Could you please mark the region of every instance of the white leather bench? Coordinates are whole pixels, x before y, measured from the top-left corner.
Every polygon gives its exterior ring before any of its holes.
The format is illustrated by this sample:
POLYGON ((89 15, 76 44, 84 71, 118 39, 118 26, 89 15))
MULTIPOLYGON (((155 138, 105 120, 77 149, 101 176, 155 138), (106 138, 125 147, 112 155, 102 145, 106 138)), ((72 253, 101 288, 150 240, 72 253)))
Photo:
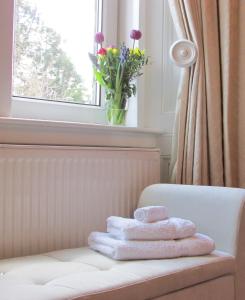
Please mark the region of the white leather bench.
POLYGON ((188 218, 195 222, 199 232, 208 234, 215 240, 217 250, 210 255, 206 256, 162 260, 120 261, 114 261, 87 248, 81 248, 61 250, 38 255, 0 260, 0 300, 59 300, 64 299, 119 300, 141 300, 145 299, 170 300, 196 299, 201 300, 240 300, 245 299, 245 288, 243 283, 245 276, 245 225, 244 212, 245 190, 238 189, 159 184, 148 187, 143 191, 139 202, 139 206, 162 204, 168 206, 171 215, 188 218))

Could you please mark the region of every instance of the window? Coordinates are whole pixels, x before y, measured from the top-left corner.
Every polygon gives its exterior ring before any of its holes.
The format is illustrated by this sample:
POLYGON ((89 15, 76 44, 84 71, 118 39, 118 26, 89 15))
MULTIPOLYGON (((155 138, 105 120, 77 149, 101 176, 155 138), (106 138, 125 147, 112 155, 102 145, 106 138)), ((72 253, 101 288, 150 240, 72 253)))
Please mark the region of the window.
POLYGON ((14 49, 14 67, 12 87, 13 96, 38 100, 61 101, 82 104, 99 105, 98 89, 93 77, 93 73, 91 63, 88 58, 88 52, 95 52, 94 36, 95 32, 101 30, 102 22, 102 0, 23 0, 16 0, 15 4, 14 49))
MULTIPOLYGON (((106 38, 105 44, 117 44, 118 25, 118 0, 66 0, 62 1, 54 0, 14 0, 0 0, 0 41, 1 45, 0 50, 0 116, 10 116, 16 118, 50 120, 57 121, 106 124, 103 99, 103 93, 101 96, 101 103, 98 102, 98 94, 92 79, 92 65, 88 57, 88 51, 94 50, 93 35, 96 30, 101 26, 106 38), (41 101, 40 98, 43 98, 40 92, 34 95, 29 93, 23 93, 24 87, 21 74, 17 74, 16 65, 12 63, 17 59, 13 43, 14 35, 13 29, 17 26, 16 22, 21 22, 17 20, 18 1, 24 1, 30 5, 34 11, 39 9, 40 18, 39 22, 45 24, 44 29, 51 28, 51 31, 61 35, 60 46, 59 51, 70 59, 76 71, 82 79, 86 92, 82 98, 76 97, 80 93, 79 89, 74 91, 69 90, 66 99, 61 99, 57 95, 57 89, 49 90, 47 94, 55 97, 50 97, 49 101, 41 101), (97 12, 97 16, 93 10, 92 16, 87 13, 91 19, 91 27, 85 21, 84 14, 81 10, 80 6, 87 2, 92 12, 92 1, 93 7, 97 12), (71 40, 69 35, 70 23, 75 24, 75 28, 77 40, 71 40), (52 13, 53 17, 45 16, 44 7, 48 1, 50 12, 46 12, 46 14, 52 13), (65 26, 61 26, 64 30, 60 30, 59 24, 53 24, 60 18, 65 26), (84 32, 87 30, 93 33, 88 37, 84 32), (51 10, 55 2, 57 8, 55 12, 51 10), (80 48, 71 53, 70 48, 76 48, 76 46, 80 48), (83 64, 83 60, 86 60, 87 66, 87 70, 83 64), (62 12, 67 8, 66 14, 62 16, 62 12), (78 13, 72 8, 74 4, 78 13), (71 95, 76 98, 73 102, 71 95), (94 97, 90 97, 91 93, 94 97), (14 18, 14 11, 16 14, 14 18), (12 75, 12 68, 14 71, 12 75)), ((26 78, 29 79, 30 70, 28 70, 27 65, 33 67, 30 60, 36 64, 36 60, 32 61, 32 57, 22 60, 22 65, 27 64, 24 68, 26 74, 22 74, 26 78)), ((37 39, 37 35, 33 33, 31 41, 37 39)), ((29 26, 29 21, 24 24, 29 26)), ((54 89, 54 84, 50 86, 54 89)))
MULTIPOLYGON (((104 45, 117 45, 124 40, 126 44, 130 42, 128 34, 132 28, 141 28, 144 37, 140 41, 140 46, 146 49, 152 63, 147 66, 144 71, 144 77, 139 80, 138 84, 136 101, 131 101, 129 107, 127 125, 143 127, 160 128, 166 132, 170 132, 173 125, 177 84, 179 77, 179 70, 169 63, 168 52, 169 47, 176 38, 175 31, 167 5, 167 1, 158 0, 146 1, 132 0, 128 1, 122 0, 0 0, 0 116, 11 116, 16 118, 49 120, 58 121, 88 123, 106 124, 102 93, 101 103, 98 103, 98 94, 92 79, 92 67, 86 52, 93 50, 93 33, 101 26, 106 39, 104 45), (25 93, 23 81, 34 80, 30 76, 31 71, 29 67, 38 62, 30 57, 22 59, 22 69, 14 62, 14 78, 12 74, 13 23, 15 9, 16 13, 15 27, 18 32, 18 24, 19 20, 18 11, 19 3, 29 3, 34 11, 39 14, 40 22, 44 25, 44 29, 50 28, 53 33, 60 35, 60 45, 59 50, 63 57, 68 58, 81 80, 81 88, 84 84, 84 90, 72 89, 72 82, 67 82, 69 88, 62 91, 62 69, 58 68, 58 84, 51 75, 51 88, 47 92, 49 101, 39 101, 44 98, 42 93, 25 93), (88 12, 90 25, 85 22, 84 12, 79 6, 88 3, 91 14, 88 12), (90 38, 82 34, 83 30, 90 30, 90 38), (84 71, 83 59, 88 64, 84 71), (73 33, 70 24, 75 24, 73 33), (69 38, 76 36, 75 41, 69 38), (61 91, 57 91, 60 86, 61 91), (59 97, 63 93, 64 97, 59 97), (26 73, 22 74, 23 69, 26 73)), ((14 52, 14 61, 20 61, 19 53, 14 52)), ((38 38, 34 31, 28 43, 38 38)), ((35 54, 41 60, 40 51, 35 54)), ((40 84, 39 76, 35 83, 40 84)), ((15 44, 19 40, 15 38, 15 44)))

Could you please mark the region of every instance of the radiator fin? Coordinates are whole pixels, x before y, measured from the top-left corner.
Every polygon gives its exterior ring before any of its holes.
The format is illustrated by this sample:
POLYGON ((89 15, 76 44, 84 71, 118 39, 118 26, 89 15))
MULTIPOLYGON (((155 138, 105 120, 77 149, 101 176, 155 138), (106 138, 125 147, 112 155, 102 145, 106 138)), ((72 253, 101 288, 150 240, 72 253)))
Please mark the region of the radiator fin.
POLYGON ((159 182, 160 157, 157 149, 136 149, 69 147, 33 146, 6 146, 0 146, 0 257, 2 258, 32 254, 65 248, 76 247, 86 245, 88 234, 93 230, 104 231, 107 217, 111 215, 118 215, 127 217, 131 216, 136 206, 141 191, 148 185, 159 182))

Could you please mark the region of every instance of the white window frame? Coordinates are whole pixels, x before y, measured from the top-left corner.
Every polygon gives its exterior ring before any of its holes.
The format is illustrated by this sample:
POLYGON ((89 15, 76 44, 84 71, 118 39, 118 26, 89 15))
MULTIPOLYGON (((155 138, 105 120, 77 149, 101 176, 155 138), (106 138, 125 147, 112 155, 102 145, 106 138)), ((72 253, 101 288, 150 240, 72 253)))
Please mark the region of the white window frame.
MULTIPOLYGON (((165 132, 171 133, 172 131, 175 113, 176 93, 179 77, 178 70, 174 68, 168 58, 168 50, 170 45, 176 38, 174 26, 171 21, 171 15, 166 1, 158 0, 104 0, 103 23, 103 31, 106 39, 105 44, 117 44, 124 40, 128 46, 132 42, 129 38, 129 31, 133 28, 140 28, 143 33, 143 37, 139 42, 140 48, 145 48, 150 57, 151 63, 144 70, 144 74, 137 83, 137 95, 134 99, 130 99, 130 103, 126 123, 128 127, 151 128, 160 129, 165 132), (159 31, 156 37, 156 27, 159 31)), ((104 106, 99 107, 47 101, 37 101, 29 99, 12 99, 11 93, 12 73, 12 57, 13 23, 14 0, 0 0, 0 7, 0 116, 7 116, 24 119, 51 120, 55 121, 100 124, 107 124, 105 110, 104 106)))
MULTIPOLYGON (((14 0, 0 0, 0 41, 1 45, 0 50, 0 116, 4 117, 9 116, 14 118, 33 119, 37 119, 72 122, 93 123, 106 124, 103 100, 101 106, 80 105, 67 103, 36 100, 25 98, 12 97, 12 67, 13 39, 14 4, 14 0)), ((117 44, 117 31, 118 9, 118 0, 103 0, 102 26, 105 37, 105 44, 117 44)))
POLYGON ((143 81, 141 77, 139 82, 140 86, 138 96, 138 106, 140 121, 144 127, 156 128, 168 133, 172 134, 173 127, 175 116, 175 110, 180 73, 180 68, 174 65, 169 58, 169 49, 173 42, 178 39, 175 31, 175 27, 172 18, 168 2, 167 0, 137 0, 140 1, 139 12, 139 23, 143 33, 143 47, 145 46, 146 50, 150 57, 150 63, 145 69, 143 81))

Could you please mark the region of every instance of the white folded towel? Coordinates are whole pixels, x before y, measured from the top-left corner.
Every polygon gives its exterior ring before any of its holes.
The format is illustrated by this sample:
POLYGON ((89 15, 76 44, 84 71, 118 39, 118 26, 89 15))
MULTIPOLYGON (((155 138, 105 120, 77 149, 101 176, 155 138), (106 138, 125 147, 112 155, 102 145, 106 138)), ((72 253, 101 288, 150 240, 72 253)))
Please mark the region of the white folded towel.
POLYGON ((144 259, 156 259, 171 258, 185 256, 193 256, 206 255, 210 253, 214 250, 214 241, 207 236, 200 234, 196 234, 192 237, 184 239, 179 240, 159 241, 130 241, 120 240, 113 238, 110 234, 106 233, 96 232, 92 232, 88 239, 89 246, 93 249, 102 253, 114 259, 119 260, 144 259))
POLYGON ((140 222, 149 223, 166 219, 167 217, 168 219, 168 211, 166 207, 164 206, 146 206, 148 207, 144 207, 136 209, 134 213, 134 218, 140 222))
POLYGON ((111 216, 107 220, 107 232, 115 237, 120 239, 131 240, 168 240, 184 238, 189 237, 194 235, 196 231, 196 227, 194 223, 188 220, 177 218, 170 218, 165 220, 152 223, 143 223, 133 219, 122 218, 122 217, 111 216))

